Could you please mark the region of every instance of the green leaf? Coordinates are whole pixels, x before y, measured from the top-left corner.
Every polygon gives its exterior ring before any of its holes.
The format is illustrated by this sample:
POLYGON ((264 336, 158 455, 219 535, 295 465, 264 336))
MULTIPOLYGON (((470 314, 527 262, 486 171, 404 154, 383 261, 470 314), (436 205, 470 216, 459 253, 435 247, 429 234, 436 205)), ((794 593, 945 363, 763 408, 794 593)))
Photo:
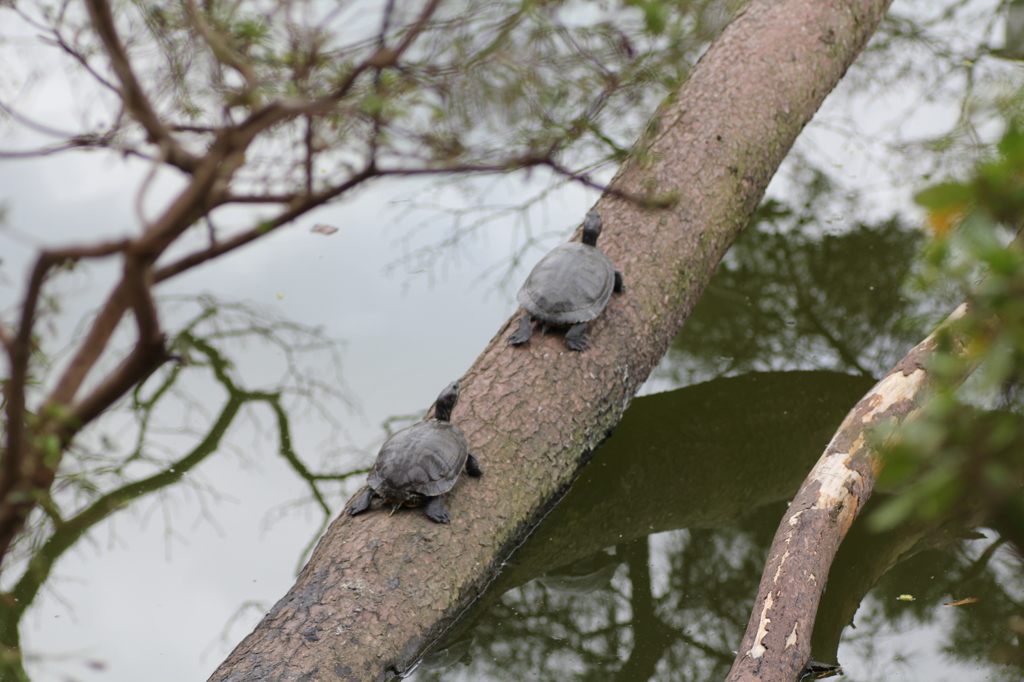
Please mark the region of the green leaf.
POLYGON ((962 183, 948 182, 932 186, 915 194, 914 201, 928 210, 937 210, 958 205, 970 204, 974 197, 973 188, 962 183))
POLYGON ((668 10, 664 5, 658 2, 649 2, 644 6, 645 16, 645 21, 648 31, 656 35, 663 33, 667 24, 668 10))
POLYGON ((888 530, 911 517, 918 503, 913 491, 908 491, 889 500, 868 517, 867 522, 870 529, 876 532, 888 530))
POLYGON ((998 145, 1000 154, 1010 160, 1024 159, 1024 134, 1019 121, 1012 120, 998 145))
POLYGON ((61 458, 61 447, 60 438, 55 434, 47 434, 41 438, 40 448, 43 453, 43 459, 45 466, 51 469, 55 469, 59 463, 61 458))

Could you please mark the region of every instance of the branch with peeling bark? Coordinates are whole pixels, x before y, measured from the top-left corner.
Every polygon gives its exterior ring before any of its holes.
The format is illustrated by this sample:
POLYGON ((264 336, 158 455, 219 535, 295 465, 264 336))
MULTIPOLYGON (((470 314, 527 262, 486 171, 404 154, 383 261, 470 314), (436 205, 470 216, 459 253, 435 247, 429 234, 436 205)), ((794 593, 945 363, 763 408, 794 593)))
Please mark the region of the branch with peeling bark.
MULTIPOLYGON (((771 547, 749 624, 729 675, 728 682, 794 682, 810 660, 811 636, 819 603, 827 582, 831 563, 843 539, 870 496, 882 463, 870 433, 874 428, 912 418, 936 383, 927 366, 937 349, 939 334, 950 333, 959 352, 966 346, 967 339, 956 337, 957 322, 966 316, 969 303, 963 303, 935 331, 913 349, 853 407, 794 498, 780 524, 771 547)), ((976 366, 964 365, 959 380, 965 379, 976 366)))

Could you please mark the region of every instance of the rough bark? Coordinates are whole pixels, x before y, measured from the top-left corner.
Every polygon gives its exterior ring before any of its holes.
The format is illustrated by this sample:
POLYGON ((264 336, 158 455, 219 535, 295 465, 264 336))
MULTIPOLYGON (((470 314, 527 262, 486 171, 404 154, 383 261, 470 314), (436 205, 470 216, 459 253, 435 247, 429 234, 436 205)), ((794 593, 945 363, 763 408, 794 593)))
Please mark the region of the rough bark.
MULTIPOLYGON (((937 349, 936 332, 914 347, 851 410, 789 506, 772 543, 750 620, 727 682, 795 682, 810 658, 811 638, 820 600, 828 580, 829 570, 842 540, 870 495, 882 461, 869 439, 871 429, 892 420, 904 421, 919 409, 935 379, 925 366, 937 349)), ((968 312, 965 302, 942 325, 950 328, 968 312)))
POLYGON ((520 349, 507 346, 506 337, 514 330, 518 314, 506 323, 464 376, 462 401, 453 414, 485 469, 482 479, 462 478, 448 497, 451 525, 433 525, 417 509, 389 516, 376 509, 353 519, 344 514, 332 524, 295 584, 212 676, 211 680, 377 680, 408 669, 426 643, 442 632, 494 577, 505 558, 553 501, 560 497, 615 423, 685 320, 724 253, 760 201, 767 184, 801 130, 867 42, 887 8, 888 0, 855 0, 827 3, 817 0, 753 0, 713 44, 681 89, 663 106, 639 154, 626 163, 611 185, 617 191, 643 196, 651 188, 679 199, 673 210, 650 211, 607 194, 597 205, 606 225, 599 244, 623 273, 628 291, 615 297, 589 331, 592 349, 583 354, 566 351, 561 334, 538 335, 520 349))

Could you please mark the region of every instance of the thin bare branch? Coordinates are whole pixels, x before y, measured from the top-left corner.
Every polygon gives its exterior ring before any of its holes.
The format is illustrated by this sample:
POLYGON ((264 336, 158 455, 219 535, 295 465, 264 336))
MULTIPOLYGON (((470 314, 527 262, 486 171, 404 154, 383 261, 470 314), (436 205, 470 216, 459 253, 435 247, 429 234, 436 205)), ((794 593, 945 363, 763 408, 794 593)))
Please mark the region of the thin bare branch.
POLYGON ((38 122, 20 113, 10 105, 0 101, 0 111, 18 123, 38 133, 49 136, 64 139, 73 139, 86 136, 85 134, 77 134, 59 130, 47 125, 38 122))
POLYGON ((206 42, 217 61, 226 65, 238 72, 246 82, 246 92, 247 96, 253 96, 259 88, 259 82, 250 64, 231 48, 220 33, 210 25, 205 16, 195 4, 194 0, 186 0, 185 5, 190 19, 196 30, 206 42))
POLYGON ((605 194, 633 203, 645 208, 660 209, 667 209, 673 207, 676 202, 672 197, 650 197, 640 196, 625 192, 613 186, 600 184, 591 180, 588 174, 578 174, 549 159, 545 164, 558 174, 571 179, 589 188, 598 190, 605 194))
POLYGON ((373 66, 386 66, 395 63, 420 35, 428 22, 435 12, 440 4, 440 0, 430 0, 415 22, 408 30, 399 45, 391 51, 390 60, 385 62, 384 60, 387 55, 378 52, 378 59, 370 58, 374 61, 373 66))
POLYGON ((85 57, 66 43, 61 35, 55 31, 50 31, 54 38, 42 38, 43 42, 52 44, 62 50, 74 59, 99 83, 110 90, 120 95, 120 91, 115 84, 111 82, 99 73, 90 65, 85 57))
POLYGON ((430 0, 415 22, 408 30, 399 44, 396 48, 381 47, 354 68, 335 90, 331 94, 328 99, 336 101, 347 95, 352 86, 361 74, 370 68, 381 68, 394 65, 402 55, 422 32, 426 25, 437 9, 440 4, 440 0, 430 0))
POLYGON ((41 157, 76 149, 112 149, 126 156, 133 156, 149 160, 157 160, 153 156, 129 146, 122 145, 115 141, 115 130, 112 129, 102 133, 85 133, 70 137, 63 142, 34 149, 18 150, 0 150, 0 159, 12 159, 41 157))
POLYGON ((487 164, 456 164, 446 167, 398 168, 394 169, 380 168, 377 173, 381 176, 401 176, 471 174, 506 173, 510 171, 539 166, 548 167, 556 173, 591 188, 645 208, 671 208, 675 202, 671 197, 646 197, 628 193, 611 186, 603 185, 592 180, 588 173, 577 173, 559 164, 547 155, 514 157, 503 163, 487 164))
POLYGON ((34 158, 48 156, 53 154, 76 149, 105 148, 114 149, 128 156, 134 156, 149 160, 155 160, 150 156, 135 149, 106 144, 99 144, 86 140, 77 140, 70 143, 30 150, 12 151, 0 151, 0 159, 13 159, 34 158))
POLYGON ((184 149, 170 133, 156 112, 135 76, 130 60, 119 38, 110 6, 105 0, 85 0, 94 29, 104 44, 113 69, 122 83, 120 94, 128 110, 146 130, 150 142, 164 148, 169 163, 188 173, 193 173, 199 161, 184 149))
POLYGON ((371 166, 330 191, 315 195, 303 197, 274 219, 260 223, 257 227, 201 251, 192 254, 159 269, 154 274, 154 283, 163 281, 202 263, 249 243, 271 231, 285 225, 304 213, 341 195, 369 179, 380 174, 371 166))
POLYGON ((306 194, 310 195, 313 194, 314 137, 314 120, 312 116, 306 116, 305 146, 306 148, 304 163, 306 190, 306 194))
POLYGON ((258 203, 281 204, 289 204, 306 195, 297 193, 283 194, 236 195, 229 192, 223 195, 221 202, 222 204, 241 203, 258 203))
POLYGON ((210 126, 203 126, 184 124, 169 124, 168 129, 175 132, 187 132, 205 134, 217 134, 221 129, 210 126))

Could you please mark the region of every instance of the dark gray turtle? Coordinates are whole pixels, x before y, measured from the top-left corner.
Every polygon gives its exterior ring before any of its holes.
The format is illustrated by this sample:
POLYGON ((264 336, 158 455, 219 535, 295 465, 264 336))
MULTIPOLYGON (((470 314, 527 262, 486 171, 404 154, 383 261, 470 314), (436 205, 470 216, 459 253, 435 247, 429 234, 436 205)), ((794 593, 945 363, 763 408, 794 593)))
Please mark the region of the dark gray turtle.
POLYGON ((597 211, 591 211, 584 221, 582 243, 570 242, 557 247, 549 253, 535 266, 517 295, 517 300, 528 313, 521 318, 518 330, 508 338, 511 345, 519 345, 529 340, 533 332, 531 316, 548 326, 571 326, 566 335, 566 344, 571 350, 584 351, 590 345, 585 336, 588 321, 596 318, 605 308, 612 294, 624 291, 622 276, 614 267, 609 258, 595 245, 603 224, 597 211))
POLYGON ((472 476, 477 477, 482 474, 478 461, 469 451, 467 441, 461 430, 450 422, 451 413, 458 400, 461 387, 460 382, 455 381, 444 389, 437 398, 434 418, 422 421, 397 432, 385 441, 367 480, 367 489, 350 504, 348 513, 354 516, 368 509, 374 497, 380 497, 397 507, 425 505, 425 514, 436 523, 449 523, 450 516, 440 497, 452 488, 464 468, 472 476))

